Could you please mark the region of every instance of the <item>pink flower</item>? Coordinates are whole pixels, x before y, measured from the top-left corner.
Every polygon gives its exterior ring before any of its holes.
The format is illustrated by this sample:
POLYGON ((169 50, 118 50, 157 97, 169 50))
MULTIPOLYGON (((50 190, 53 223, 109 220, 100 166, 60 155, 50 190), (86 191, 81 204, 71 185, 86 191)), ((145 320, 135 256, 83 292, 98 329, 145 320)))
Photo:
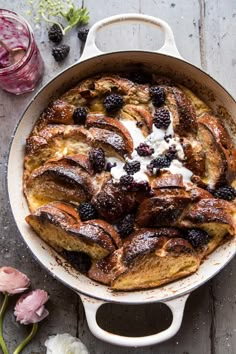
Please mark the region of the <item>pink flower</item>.
POLYGON ((38 289, 26 294, 22 295, 16 304, 14 314, 16 316, 16 320, 23 324, 27 325, 27 324, 40 322, 42 320, 46 317, 47 317, 49 313, 45 307, 44 305, 47 301, 49 297, 47 293, 43 290, 38 289))
POLYGON ((9 294, 15 294, 20 293, 24 291, 29 287, 30 281, 27 276, 23 273, 20 272, 14 268, 10 267, 1 267, 0 270, 0 292, 6 292, 9 294))

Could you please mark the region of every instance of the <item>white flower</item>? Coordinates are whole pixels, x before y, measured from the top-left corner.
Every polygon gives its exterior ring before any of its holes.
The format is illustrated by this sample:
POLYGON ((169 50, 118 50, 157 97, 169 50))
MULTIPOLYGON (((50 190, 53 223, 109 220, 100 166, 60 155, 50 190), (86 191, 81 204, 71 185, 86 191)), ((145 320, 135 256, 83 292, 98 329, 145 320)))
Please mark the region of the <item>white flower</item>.
POLYGON ((47 348, 47 353, 45 354, 89 354, 89 353, 86 347, 79 339, 74 337, 69 334, 65 333, 66 334, 58 334, 54 336, 51 336, 46 340, 45 345, 47 348))

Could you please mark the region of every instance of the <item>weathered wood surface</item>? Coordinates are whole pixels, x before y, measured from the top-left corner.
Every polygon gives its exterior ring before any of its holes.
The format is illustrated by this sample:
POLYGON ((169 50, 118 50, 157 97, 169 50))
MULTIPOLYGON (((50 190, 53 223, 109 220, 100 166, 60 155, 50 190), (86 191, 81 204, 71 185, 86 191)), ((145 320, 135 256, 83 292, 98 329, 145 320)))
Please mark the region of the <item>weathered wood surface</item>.
MULTIPOLYGON (((187 302, 183 323, 180 331, 174 338, 160 345, 140 349, 115 347, 96 339, 88 330, 81 302, 73 292, 56 281, 40 267, 22 241, 12 218, 7 200, 5 174, 8 146, 16 124, 24 108, 34 93, 17 97, 0 91, 0 169, 1 173, 0 196, 1 203, 0 216, 1 233, 0 240, 0 265, 12 265, 28 274, 32 281, 32 286, 46 289, 51 294, 48 306, 51 315, 41 323, 39 333, 23 353, 45 354, 44 342, 48 335, 67 332, 80 337, 88 347, 91 354, 128 354, 133 353, 142 354, 234 354, 236 350, 236 306, 235 291, 236 287, 235 260, 230 263, 223 271, 210 282, 194 292, 187 302)), ((166 20, 172 27, 180 53, 187 59, 196 65, 201 65, 236 97, 235 81, 236 77, 235 37, 236 29, 236 0, 227 1, 213 0, 181 0, 130 0, 126 1, 112 0, 84 0, 84 6, 88 6, 91 17, 90 25, 104 17, 116 14, 130 12, 150 14, 166 20)), ((110 305, 106 305, 97 316, 104 328, 132 335, 150 334, 168 325, 170 318, 169 312, 157 305, 133 307, 110 305)), ((103 50, 114 50, 118 48, 128 48, 157 49, 163 37, 154 29, 141 26, 123 27, 106 30, 99 34, 98 42, 103 50)), ((43 23, 40 28, 34 31, 46 65, 45 74, 41 86, 60 71, 80 58, 81 46, 74 30, 66 39, 71 46, 71 53, 63 64, 56 64, 50 54, 51 46, 47 39, 46 27, 43 23)), ((24 327, 16 325, 10 310, 6 317, 7 338, 11 353, 26 331, 24 327)), ((22 14, 33 24, 33 16, 26 15, 26 1, 13 0, 9 2, 5 0, 0 0, 0 8, 8 8, 22 14)), ((14 305, 13 297, 10 306, 14 305)))

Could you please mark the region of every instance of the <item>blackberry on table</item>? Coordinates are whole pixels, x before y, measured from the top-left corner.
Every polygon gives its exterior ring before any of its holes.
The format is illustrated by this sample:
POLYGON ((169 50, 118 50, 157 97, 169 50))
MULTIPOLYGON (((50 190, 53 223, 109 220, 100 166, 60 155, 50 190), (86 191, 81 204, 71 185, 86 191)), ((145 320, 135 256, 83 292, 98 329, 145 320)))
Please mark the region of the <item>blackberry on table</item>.
POLYGON ((105 154, 102 148, 92 148, 89 152, 89 159, 92 165, 95 172, 100 172, 104 170, 105 166, 105 154))
POLYGON ((209 242, 210 238, 210 237, 206 231, 199 229, 190 229, 188 230, 187 230, 184 236, 184 237, 194 248, 198 248, 203 246, 207 244, 209 242))
POLYGON ((156 128, 160 128, 167 129, 171 122, 169 110, 165 108, 160 108, 155 111, 154 116, 153 122, 156 128))
POLYGON ((83 273, 87 273, 90 268, 91 264, 91 259, 87 254, 80 252, 63 250, 63 255, 69 263, 73 266, 78 270, 83 273))
POLYGON ((236 197, 236 191, 233 187, 229 186, 223 186, 221 187, 220 187, 213 192, 214 197, 221 199, 228 200, 226 201, 231 201, 235 199, 236 197))
POLYGON ((97 212, 94 206, 88 202, 83 202, 79 205, 78 209, 80 217, 82 221, 86 221, 88 220, 95 219, 97 216, 97 212))
POLYGON ((110 94, 105 98, 103 103, 105 108, 107 112, 113 112, 122 108, 123 104, 123 97, 117 94, 110 94))
POLYGON ((73 115, 73 119, 75 124, 84 124, 87 116, 88 111, 87 110, 85 107, 78 107, 74 110, 73 115))
POLYGON ((139 161, 132 161, 130 162, 126 162, 123 168, 126 172, 128 175, 132 175, 139 171, 141 165, 139 161))
POLYGON ((152 86, 149 91, 152 101, 153 105, 157 107, 160 107, 163 103, 164 105, 165 99, 165 92, 163 88, 158 86, 152 86))
POLYGON ((122 238, 125 237, 126 237, 132 233, 134 229, 134 224, 135 216, 132 214, 128 214, 118 223, 117 228, 119 234, 122 238))
POLYGON ((149 165, 147 167, 150 171, 154 171, 152 170, 155 169, 159 170, 164 168, 168 168, 169 167, 171 163, 171 159, 168 156, 164 155, 163 156, 159 156, 151 161, 149 165))
POLYGON ((140 144, 136 149, 137 152, 139 156, 149 156, 153 154, 154 153, 154 149, 149 146, 148 144, 144 143, 140 143, 140 144))
POLYGON ((63 34, 61 29, 59 25, 57 24, 53 24, 48 31, 48 36, 49 40, 57 44, 60 43, 63 38, 63 34))
POLYGON ((67 45, 63 44, 62 45, 55 47, 52 49, 52 54, 54 58, 57 62, 61 62, 62 61, 68 56, 70 49, 71 48, 67 45))
POLYGON ((80 29, 79 27, 78 34, 78 38, 83 42, 85 42, 87 38, 89 30, 90 29, 84 28, 86 27, 81 27, 80 29))

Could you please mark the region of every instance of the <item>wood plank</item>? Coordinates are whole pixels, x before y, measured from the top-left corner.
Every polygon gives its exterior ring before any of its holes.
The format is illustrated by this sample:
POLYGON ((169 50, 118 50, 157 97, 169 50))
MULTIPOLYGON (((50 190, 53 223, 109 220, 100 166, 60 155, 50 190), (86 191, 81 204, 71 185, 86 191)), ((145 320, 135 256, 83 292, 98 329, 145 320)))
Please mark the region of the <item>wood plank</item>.
MULTIPOLYGON (((203 16, 202 28, 203 36, 203 46, 206 58, 205 63, 205 69, 217 80, 236 98, 236 88, 235 84, 236 74, 236 67, 235 48, 236 42, 235 38, 236 28, 236 1, 230 1, 222 2, 218 0, 213 2, 211 1, 202 2, 203 16)), ((212 341, 212 354, 231 354, 236 352, 236 303, 235 299, 236 279, 236 258, 212 281, 212 303, 211 307, 212 315, 211 333, 212 341)))

